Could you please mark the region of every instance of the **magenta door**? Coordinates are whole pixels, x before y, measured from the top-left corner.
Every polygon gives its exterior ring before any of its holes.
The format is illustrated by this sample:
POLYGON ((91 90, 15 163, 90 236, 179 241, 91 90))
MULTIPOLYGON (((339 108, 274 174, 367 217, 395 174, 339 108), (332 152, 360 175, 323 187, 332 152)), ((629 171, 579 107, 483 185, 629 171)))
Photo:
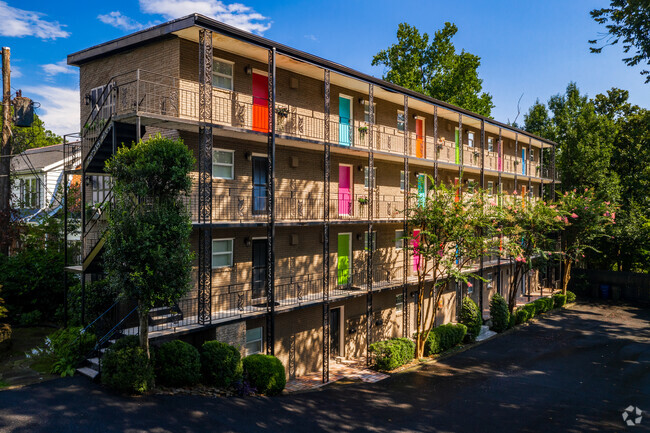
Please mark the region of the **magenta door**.
POLYGON ((420 230, 415 229, 417 230, 413 230, 413 237, 412 241, 413 253, 413 272, 417 272, 421 265, 421 256, 418 250, 419 244, 419 238, 420 230))
POLYGON ((338 197, 338 205, 339 215, 351 215, 352 205, 352 196, 351 173, 351 166, 339 165, 339 174, 338 197))

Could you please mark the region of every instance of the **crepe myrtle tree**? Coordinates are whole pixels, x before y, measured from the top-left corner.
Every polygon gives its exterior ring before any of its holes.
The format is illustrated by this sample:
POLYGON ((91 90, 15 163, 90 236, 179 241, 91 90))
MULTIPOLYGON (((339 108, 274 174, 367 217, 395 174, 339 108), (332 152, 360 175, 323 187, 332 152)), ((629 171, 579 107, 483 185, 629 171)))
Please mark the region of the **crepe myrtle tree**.
POLYGON ((427 193, 411 194, 407 217, 411 231, 406 238, 408 249, 413 258, 413 265, 417 273, 416 338, 416 357, 422 357, 425 343, 435 323, 436 313, 445 285, 452 281, 468 283, 471 278, 482 280, 471 268, 472 262, 488 253, 495 238, 495 220, 492 207, 486 206, 483 199, 485 192, 477 189, 469 193, 463 193, 460 187, 439 185, 429 176, 430 185, 434 185, 427 193), (425 293, 430 301, 425 304, 425 293))
POLYGON ((106 172, 113 176, 114 207, 109 217, 104 264, 107 273, 108 283, 122 298, 136 300, 138 307, 140 344, 149 357, 148 328, 148 313, 157 304, 171 305, 190 289, 192 253, 190 249, 191 219, 182 199, 190 191, 191 181, 189 174, 195 162, 191 152, 180 139, 174 140, 157 135, 130 147, 121 147, 106 164, 106 172))
POLYGON ((562 293, 566 294, 572 265, 582 260, 585 256, 585 252, 589 250, 597 252, 596 246, 601 239, 609 236, 607 227, 615 223, 617 206, 599 197, 593 190, 585 187, 584 191, 573 190, 564 192, 557 200, 559 206, 565 215, 564 220, 567 224, 562 235, 562 244, 563 280, 562 293))
POLYGON ((519 288, 522 275, 526 272, 544 263, 553 256, 558 254, 556 236, 568 223, 567 218, 557 204, 553 203, 548 204, 541 200, 533 200, 525 196, 520 198, 515 190, 511 196, 501 198, 502 205, 497 207, 498 211, 498 231, 502 236, 501 246, 505 255, 514 259, 514 270, 509 290, 508 305, 511 315, 516 305, 516 298, 519 288))

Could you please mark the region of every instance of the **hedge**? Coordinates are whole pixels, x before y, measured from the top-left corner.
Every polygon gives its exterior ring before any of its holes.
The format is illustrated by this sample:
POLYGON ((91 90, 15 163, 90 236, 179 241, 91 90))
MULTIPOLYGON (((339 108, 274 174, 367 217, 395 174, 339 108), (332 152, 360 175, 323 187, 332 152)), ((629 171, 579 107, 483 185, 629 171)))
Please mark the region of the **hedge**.
POLYGON ((523 307, 518 309, 514 312, 515 320, 515 324, 518 325, 523 323, 527 321, 531 318, 530 314, 529 309, 523 308, 523 307))
POLYGON ((569 296, 559 293, 553 295, 554 307, 555 308, 559 308, 564 306, 567 302, 567 297, 569 296))
POLYGON ((255 354, 243 358, 243 366, 244 378, 249 384, 255 388, 258 393, 270 396, 280 394, 283 390, 286 384, 285 369, 279 359, 271 355, 255 354))
POLYGON ((467 327, 462 324, 449 324, 441 325, 432 329, 425 343, 424 354, 426 356, 443 352, 461 343, 467 333, 467 327))
POLYGON ((370 352, 374 354, 375 367, 379 370, 388 371, 392 370, 409 362, 414 358, 415 343, 409 339, 405 338, 394 338, 387 340, 381 341, 371 344, 369 348, 370 352))
POLYGON ((102 359, 102 382, 108 386, 122 392, 129 393, 143 393, 149 390, 153 386, 154 376, 153 368, 143 349, 139 347, 124 347, 115 350, 112 346, 106 352, 102 359))
POLYGON ((207 384, 224 387, 230 386, 241 379, 243 371, 241 356, 239 351, 236 347, 215 340, 206 342, 202 346, 200 358, 201 362, 201 370, 204 380, 207 384))
POLYGON ((566 303, 572 303, 576 302, 576 295, 575 293, 571 291, 567 291, 566 293, 567 299, 566 298, 566 303))
POLYGON ((194 385, 200 380, 201 374, 201 367, 200 356, 198 350, 188 343, 179 340, 176 340, 165 343, 155 350, 155 355, 154 362, 156 378, 161 384, 169 386, 179 386, 194 385))
POLYGON ((529 303, 520 308, 527 311, 529 317, 525 320, 529 320, 535 317, 537 313, 537 309, 534 303, 529 303))
POLYGON ((540 298, 534 301, 533 304, 535 305, 536 313, 537 314, 541 314, 549 311, 554 308, 554 300, 555 299, 546 297, 544 298, 540 298))
POLYGON ((465 297, 462 302, 460 317, 460 322, 467 327, 466 340, 470 342, 474 341, 479 334, 483 323, 481 313, 475 302, 470 297, 465 297))
POLYGON ((507 304, 504 297, 497 293, 498 294, 493 295, 490 301, 490 316, 492 323, 492 330, 499 333, 504 331, 509 328, 510 315, 507 304))

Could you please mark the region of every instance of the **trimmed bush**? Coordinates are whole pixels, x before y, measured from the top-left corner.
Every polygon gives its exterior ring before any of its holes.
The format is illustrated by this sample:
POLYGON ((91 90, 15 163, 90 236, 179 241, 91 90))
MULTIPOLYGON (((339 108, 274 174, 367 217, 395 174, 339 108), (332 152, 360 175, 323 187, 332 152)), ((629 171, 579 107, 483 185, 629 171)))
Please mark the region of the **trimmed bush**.
POLYGON ((567 291, 566 294, 566 303, 572 303, 576 302, 576 295, 575 293, 571 291, 567 291))
POLYGON ((535 317, 537 313, 537 311, 536 307, 534 303, 528 303, 521 308, 525 310, 526 310, 528 314, 528 319, 526 320, 529 320, 535 317))
POLYGON ((206 384, 222 387, 228 387, 242 378, 243 367, 240 353, 237 348, 225 343, 214 340, 206 342, 202 346, 200 358, 201 368, 202 375, 206 384))
POLYGON ((405 338, 395 338, 381 341, 371 344, 369 349, 375 356, 375 367, 379 370, 388 371, 392 370, 409 362, 414 358, 415 343, 409 339, 405 338))
POLYGON ((156 377, 160 383, 169 386, 179 386, 192 385, 198 382, 201 376, 201 365, 199 352, 196 348, 189 344, 180 340, 176 340, 162 344, 155 352, 155 371, 156 377))
POLYGON ((567 297, 569 296, 559 293, 553 295, 554 307, 555 308, 559 308, 564 306, 567 302, 567 297))
POLYGON ((467 331, 465 339, 470 342, 474 341, 480 332, 481 327, 483 323, 480 311, 475 302, 470 297, 465 297, 462 302, 462 305, 460 317, 460 322, 467 327, 467 331))
POLYGON ((285 369, 279 359, 271 355, 255 354, 243 358, 243 366, 244 378, 249 384, 255 388, 258 393, 270 396, 280 394, 286 385, 285 369))
POLYGON ((125 347, 115 350, 111 347, 106 352, 102 359, 102 383, 118 391, 126 393, 143 393, 149 390, 153 386, 154 376, 153 368, 143 349, 139 347, 125 347))
POLYGON ((518 325, 523 323, 529 320, 530 319, 530 315, 529 310, 522 307, 522 308, 517 309, 514 313, 515 319, 515 324, 518 325))
POLYGON ((124 336, 116 340, 114 344, 110 346, 111 349, 116 351, 127 347, 132 348, 139 347, 139 336, 130 335, 128 336, 124 336))
POLYGON ((507 304, 504 297, 497 293, 498 294, 493 295, 490 301, 490 315, 492 323, 492 330, 499 333, 505 331, 509 326, 510 316, 507 304))
POLYGON ((509 315, 508 329, 513 328, 516 324, 516 311, 509 315))
POLYGON ((533 302, 534 307, 535 305, 536 314, 538 315, 546 312, 551 310, 553 308, 554 302, 553 298, 539 298, 533 302))
POLYGON ((441 353, 457 345, 462 342, 467 332, 467 327, 462 324, 453 324, 449 323, 433 328, 429 334, 424 349, 424 355, 427 356, 434 354, 441 353))

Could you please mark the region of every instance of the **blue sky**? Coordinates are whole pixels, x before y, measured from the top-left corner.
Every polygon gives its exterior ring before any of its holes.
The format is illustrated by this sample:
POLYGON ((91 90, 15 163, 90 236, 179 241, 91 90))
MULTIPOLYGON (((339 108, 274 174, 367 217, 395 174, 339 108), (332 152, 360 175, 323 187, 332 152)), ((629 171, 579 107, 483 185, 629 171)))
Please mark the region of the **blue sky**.
POLYGON ((621 47, 610 47, 599 55, 590 54, 587 41, 596 37, 604 29, 589 18, 589 10, 607 5, 609 0, 475 1, 395 1, 327 0, 271 1, 245 0, 241 3, 213 0, 143 0, 102 2, 52 1, 0 1, 0 16, 4 17, 0 30, 0 44, 12 49, 12 88, 23 90, 23 94, 41 103, 40 113, 48 127, 60 134, 78 131, 78 71, 65 65, 65 55, 167 20, 194 12, 202 13, 280 42, 379 77, 384 70, 369 66, 373 55, 394 42, 397 25, 404 21, 431 35, 447 21, 455 23, 460 29, 453 41, 458 50, 463 49, 481 57, 480 76, 484 81, 484 89, 492 94, 495 105, 492 116, 499 121, 513 121, 517 113, 517 101, 522 94, 520 121, 530 105, 538 98, 543 101, 564 90, 569 81, 576 81, 581 90, 592 96, 613 87, 629 89, 632 102, 648 108, 650 99, 650 85, 645 85, 639 69, 624 66, 621 47))

